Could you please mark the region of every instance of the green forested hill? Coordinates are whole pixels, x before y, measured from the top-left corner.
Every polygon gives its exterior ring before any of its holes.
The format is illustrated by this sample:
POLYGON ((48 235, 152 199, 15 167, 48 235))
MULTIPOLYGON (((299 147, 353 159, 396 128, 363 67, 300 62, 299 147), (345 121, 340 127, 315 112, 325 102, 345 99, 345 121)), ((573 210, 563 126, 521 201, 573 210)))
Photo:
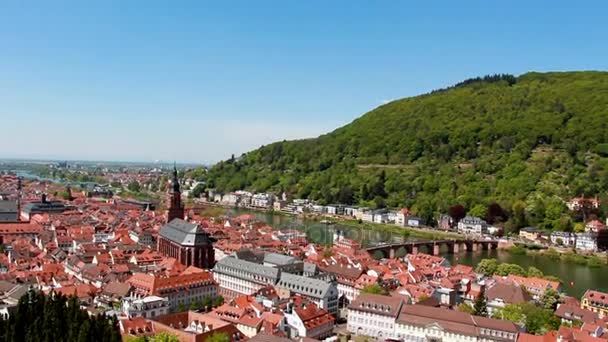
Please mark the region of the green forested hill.
POLYGON ((431 218, 457 204, 462 204, 474 214, 483 215, 487 206, 496 201, 509 215, 508 228, 513 229, 527 224, 538 225, 547 229, 560 229, 572 227, 563 201, 574 195, 604 196, 608 187, 608 72, 561 72, 557 73, 530 73, 517 77, 504 75, 468 80, 455 86, 423 95, 394 101, 373 110, 345 126, 315 139, 277 142, 213 166, 205 176, 209 186, 224 192, 239 189, 286 191, 297 197, 306 197, 324 202, 356 203, 371 206, 409 207, 420 216, 431 218))

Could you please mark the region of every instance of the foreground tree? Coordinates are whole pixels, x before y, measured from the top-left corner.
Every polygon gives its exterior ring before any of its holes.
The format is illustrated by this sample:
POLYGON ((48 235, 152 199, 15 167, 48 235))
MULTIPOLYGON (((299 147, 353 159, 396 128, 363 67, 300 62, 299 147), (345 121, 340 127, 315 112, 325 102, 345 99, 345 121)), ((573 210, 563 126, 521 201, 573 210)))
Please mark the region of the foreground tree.
POLYGON ((178 342, 180 341, 178 337, 162 332, 164 333, 162 333, 155 335, 149 339, 149 342, 178 342))
POLYGON ((0 315, 0 342, 9 341, 37 342, 66 341, 85 341, 116 342, 121 341, 117 320, 103 315, 91 316, 85 311, 81 309, 79 301, 74 297, 66 298, 65 296, 52 293, 48 296, 30 289, 27 294, 21 297, 16 309, 8 319, 0 315))
POLYGON ((482 291, 481 293, 479 293, 475 301, 473 309, 473 314, 477 316, 482 316, 486 317, 488 315, 486 301, 485 295, 482 291))
POLYGON ((207 342, 228 342, 230 341, 230 337, 225 333, 213 333, 210 337, 205 340, 207 342))
POLYGON ((557 291, 552 288, 548 288, 544 293, 541 299, 541 302, 544 308, 550 310, 554 311, 556 309, 560 299, 560 295, 557 291))
POLYGON ((482 259, 478 264, 476 268, 476 272, 481 273, 487 276, 491 276, 495 274, 498 268, 498 261, 495 259, 482 259))
POLYGON ((132 192, 140 192, 141 188, 140 183, 135 180, 134 180, 128 184, 127 189, 132 192))
POLYGON ((558 329, 561 322, 559 318, 555 316, 553 311, 535 305, 531 303, 523 303, 519 304, 510 304, 501 309, 497 310, 492 316, 495 318, 512 321, 513 322, 525 326, 528 333, 538 335, 542 335, 549 331, 558 329))
POLYGON ((214 298, 213 301, 212 305, 215 307, 216 307, 220 306, 224 304, 224 300, 223 296, 218 296, 214 298))
POLYGON ((497 267, 496 272, 496 274, 503 276, 514 275, 525 276, 523 277, 527 276, 527 272, 524 268, 516 264, 502 263, 497 267))
POLYGON ((536 277, 540 278, 544 277, 544 273, 536 267, 530 266, 527 270, 527 276, 530 277, 536 277))
POLYGON ((377 294, 384 295, 388 295, 388 291, 384 288, 378 284, 369 284, 371 285, 367 285, 361 289, 361 293, 377 294))

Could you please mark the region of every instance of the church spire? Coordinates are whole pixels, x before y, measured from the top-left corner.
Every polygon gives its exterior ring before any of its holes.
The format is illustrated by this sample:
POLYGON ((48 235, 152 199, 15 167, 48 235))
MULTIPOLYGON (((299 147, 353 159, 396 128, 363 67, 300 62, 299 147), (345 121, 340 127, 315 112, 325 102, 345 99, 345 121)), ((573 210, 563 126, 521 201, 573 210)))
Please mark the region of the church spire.
POLYGON ((180 192, 180 188, 178 176, 178 172, 177 170, 175 161, 174 160, 173 178, 172 180, 173 192, 180 192))
POLYGON ((17 220, 20 220, 21 214, 21 207, 22 187, 22 177, 18 177, 17 182, 17 220))
POLYGON ((172 183, 172 191, 169 192, 167 219, 167 222, 171 222, 174 218, 184 219, 184 207, 181 201, 181 194, 176 163, 174 162, 173 176, 172 183))

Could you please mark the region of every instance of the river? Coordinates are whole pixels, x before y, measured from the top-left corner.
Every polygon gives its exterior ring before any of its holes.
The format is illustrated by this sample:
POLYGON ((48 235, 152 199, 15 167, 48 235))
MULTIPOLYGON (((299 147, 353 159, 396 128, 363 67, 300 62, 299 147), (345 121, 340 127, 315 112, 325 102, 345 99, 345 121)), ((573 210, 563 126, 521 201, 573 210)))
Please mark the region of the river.
MULTIPOLYGON (((608 267, 593 268, 582 265, 556 260, 540 255, 521 255, 498 250, 471 252, 462 252, 455 255, 447 253, 447 250, 442 250, 442 255, 453 264, 458 263, 475 267, 479 261, 485 258, 493 258, 502 263, 510 263, 517 264, 525 268, 533 266, 541 270, 544 274, 559 277, 563 282, 563 289, 568 295, 580 298, 587 289, 594 289, 608 292, 608 267)), ((237 215, 243 213, 253 213, 261 220, 278 229, 294 228, 306 232, 310 241, 317 243, 330 244, 334 233, 341 231, 347 237, 361 242, 364 246, 381 242, 398 242, 403 241, 403 237, 397 234, 358 228, 341 224, 324 224, 317 221, 290 216, 231 209, 229 215, 237 215)))
POLYGON ((92 182, 85 182, 69 181, 64 179, 45 177, 37 175, 27 170, 10 170, 13 172, 19 177, 26 179, 40 181, 51 182, 63 185, 80 186, 92 185, 96 185, 98 183, 92 182))

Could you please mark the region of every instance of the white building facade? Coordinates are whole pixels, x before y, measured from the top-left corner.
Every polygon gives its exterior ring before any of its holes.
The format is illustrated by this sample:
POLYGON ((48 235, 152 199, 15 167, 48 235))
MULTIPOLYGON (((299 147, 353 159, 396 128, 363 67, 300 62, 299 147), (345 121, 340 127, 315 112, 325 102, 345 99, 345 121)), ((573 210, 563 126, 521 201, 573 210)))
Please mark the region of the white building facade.
POLYGON ((358 298, 351 303, 348 308, 347 330, 353 334, 361 336, 367 336, 379 339, 391 339, 396 338, 395 322, 403 305, 403 300, 385 296, 370 294, 361 294, 358 298))

